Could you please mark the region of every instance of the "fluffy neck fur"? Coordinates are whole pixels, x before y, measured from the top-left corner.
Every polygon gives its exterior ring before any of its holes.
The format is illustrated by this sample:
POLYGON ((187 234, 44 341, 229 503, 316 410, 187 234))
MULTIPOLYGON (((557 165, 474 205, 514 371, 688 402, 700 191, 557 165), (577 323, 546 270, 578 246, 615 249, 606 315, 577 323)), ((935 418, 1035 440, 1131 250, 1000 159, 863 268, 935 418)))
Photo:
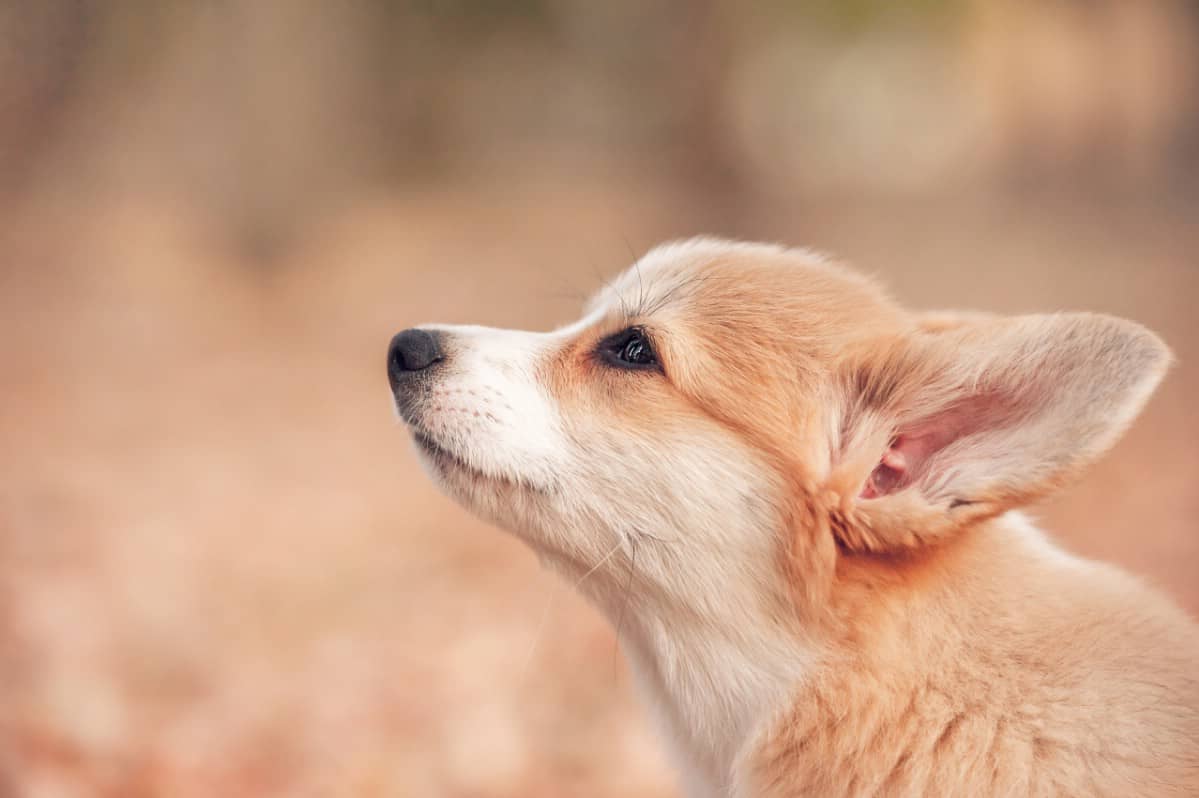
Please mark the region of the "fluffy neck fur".
POLYGON ((809 648, 766 618, 741 617, 739 622, 730 618, 707 624, 668 616, 659 618, 641 617, 626 623, 621 642, 632 666, 641 698, 647 703, 680 768, 687 795, 697 798, 728 795, 734 786, 729 782, 737 755, 762 727, 772 722, 781 708, 786 707, 812 661, 809 648))
MULTIPOLYGON (((864 628, 842 628, 839 635, 803 627, 792 617, 781 617, 774 602, 763 602, 753 586, 728 576, 692 593, 702 610, 669 601, 651 589, 609 589, 601 582, 584 590, 620 630, 621 644, 631 665, 642 701, 647 704, 679 767, 686 796, 696 798, 755 795, 759 757, 773 745, 791 739, 792 729, 811 728, 816 736, 847 733, 843 721, 844 708, 821 698, 820 686, 846 668, 860 674, 862 684, 891 685, 885 699, 874 698, 853 710, 864 723, 881 707, 904 704, 911 698, 896 675, 869 669, 881 646, 888 657, 905 648, 921 663, 954 656, 970 659, 974 651, 943 651, 943 642, 965 640, 978 619, 947 606, 912 604, 904 597, 912 585, 878 583, 851 573, 839 576, 842 612, 861 618, 864 628), (922 617, 929 612, 943 613, 947 639, 940 642, 908 637, 909 615, 922 617), (834 661, 842 663, 834 668, 821 664, 834 661)), ((936 595, 953 596, 960 589, 937 562, 942 558, 983 558, 1014 580, 1037 574, 1049 585, 1088 566, 1055 546, 1020 514, 1008 512, 916 568, 915 578, 936 595)), ((816 774, 830 772, 853 773, 851 761, 836 767, 825 755, 808 764, 816 774)), ((994 619, 1004 617, 1000 601, 986 613, 994 619)), ((788 747, 790 756, 805 748, 798 744, 788 747)), ((856 744, 840 746, 847 751, 857 750, 856 744)), ((824 790, 836 785, 817 780, 824 790)))
MULTIPOLYGON (((619 642, 631 666, 637 688, 680 771, 686 795, 693 798, 733 795, 731 779, 737 757, 750 741, 785 711, 806 673, 814 666, 813 651, 794 614, 789 614, 784 595, 774 596, 762 574, 752 575, 722 566, 719 558, 713 558, 711 571, 675 576, 667 586, 660 581, 667 568, 647 552, 639 555, 632 580, 621 579, 630 563, 617 564, 607 578, 584 580, 578 586, 607 616, 619 635, 619 642)), ((578 579, 578 564, 543 555, 547 564, 578 579)))

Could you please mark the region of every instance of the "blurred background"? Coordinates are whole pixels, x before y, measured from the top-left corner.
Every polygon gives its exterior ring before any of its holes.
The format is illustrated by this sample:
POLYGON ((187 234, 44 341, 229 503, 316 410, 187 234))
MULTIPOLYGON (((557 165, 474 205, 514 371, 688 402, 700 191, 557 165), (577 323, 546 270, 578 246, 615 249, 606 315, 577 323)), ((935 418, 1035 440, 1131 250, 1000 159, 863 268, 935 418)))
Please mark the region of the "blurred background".
POLYGON ((45 0, 0 3, 0 796, 635 796, 675 796, 674 781, 637 707, 611 631, 513 539, 474 520, 433 491, 393 415, 383 365, 389 335, 422 320, 544 328, 571 320, 588 292, 659 240, 703 232, 817 246, 881 277, 906 304, 1013 312, 1088 309, 1134 317, 1162 333, 1179 362, 1137 426, 1085 480, 1035 511, 1068 547, 1125 565, 1199 612, 1199 206, 1199 4, 1189 0, 884 0, 590 2, 586 0, 207 0, 45 0))

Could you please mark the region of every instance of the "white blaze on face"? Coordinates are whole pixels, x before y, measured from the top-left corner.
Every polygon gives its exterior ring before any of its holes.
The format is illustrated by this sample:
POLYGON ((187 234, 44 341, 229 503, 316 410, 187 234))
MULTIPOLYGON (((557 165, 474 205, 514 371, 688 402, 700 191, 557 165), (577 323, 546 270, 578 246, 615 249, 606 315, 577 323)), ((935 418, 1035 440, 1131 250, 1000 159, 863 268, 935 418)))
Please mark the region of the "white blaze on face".
POLYGON ((472 326, 438 325, 423 328, 444 333, 450 360, 446 372, 431 385, 420 412, 421 427, 436 444, 485 475, 544 488, 553 485, 566 457, 558 412, 538 375, 538 367, 556 343, 554 335, 472 326))

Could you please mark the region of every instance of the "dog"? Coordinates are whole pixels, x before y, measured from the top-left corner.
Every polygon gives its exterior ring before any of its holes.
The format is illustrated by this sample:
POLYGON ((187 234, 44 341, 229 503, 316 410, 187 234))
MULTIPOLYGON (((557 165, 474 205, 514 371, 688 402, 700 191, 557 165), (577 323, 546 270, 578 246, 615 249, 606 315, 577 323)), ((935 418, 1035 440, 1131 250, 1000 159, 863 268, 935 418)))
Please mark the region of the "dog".
POLYGON ((908 313, 869 279, 809 251, 702 238, 658 246, 596 295, 580 321, 547 334, 436 324, 404 330, 391 339, 387 363, 395 404, 433 481, 467 509, 519 536, 617 624, 638 687, 671 750, 688 796, 1199 796, 1199 626, 1167 599, 1114 568, 1071 555, 1050 542, 1018 509, 1066 484, 1111 446, 1142 408, 1167 370, 1172 356, 1159 337, 1134 322, 1088 313, 1018 316, 908 313))

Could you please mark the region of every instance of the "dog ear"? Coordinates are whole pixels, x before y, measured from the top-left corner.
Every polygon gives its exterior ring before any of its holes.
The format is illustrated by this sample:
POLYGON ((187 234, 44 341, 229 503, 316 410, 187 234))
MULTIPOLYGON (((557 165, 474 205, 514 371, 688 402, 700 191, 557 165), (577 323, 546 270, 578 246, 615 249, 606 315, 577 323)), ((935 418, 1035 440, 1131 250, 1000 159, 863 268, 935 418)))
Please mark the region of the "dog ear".
POLYGON ((882 551, 909 548, 944 537, 972 521, 990 517, 1034 499, 1062 484, 1111 446, 1144 405, 1169 366, 1170 352, 1157 336, 1133 322, 1087 313, 1008 318, 940 315, 919 320, 915 331, 850 363, 842 379, 843 415, 834 480, 838 502, 833 524, 841 546, 851 550, 882 551))

